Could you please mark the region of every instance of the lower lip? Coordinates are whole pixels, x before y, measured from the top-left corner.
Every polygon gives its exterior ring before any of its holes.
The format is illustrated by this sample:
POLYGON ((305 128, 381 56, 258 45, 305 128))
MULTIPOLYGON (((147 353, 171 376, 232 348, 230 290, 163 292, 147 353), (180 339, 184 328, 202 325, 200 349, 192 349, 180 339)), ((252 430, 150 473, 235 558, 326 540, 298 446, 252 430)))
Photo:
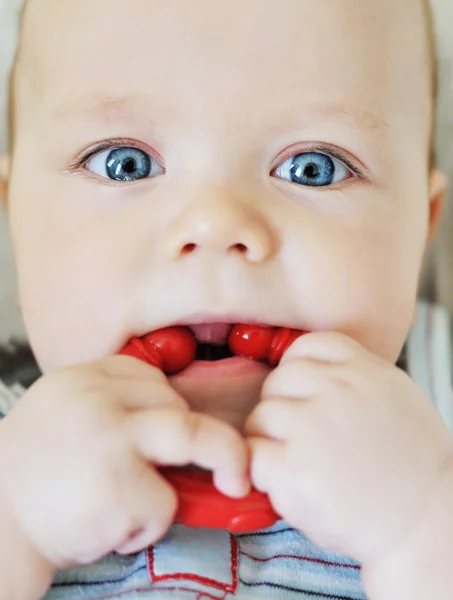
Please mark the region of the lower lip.
POLYGON ((236 378, 263 374, 267 374, 272 370, 269 366, 260 362, 241 357, 233 357, 217 361, 195 361, 180 373, 174 376, 174 378, 188 380, 186 379, 209 380, 220 380, 222 379, 229 380, 236 378))

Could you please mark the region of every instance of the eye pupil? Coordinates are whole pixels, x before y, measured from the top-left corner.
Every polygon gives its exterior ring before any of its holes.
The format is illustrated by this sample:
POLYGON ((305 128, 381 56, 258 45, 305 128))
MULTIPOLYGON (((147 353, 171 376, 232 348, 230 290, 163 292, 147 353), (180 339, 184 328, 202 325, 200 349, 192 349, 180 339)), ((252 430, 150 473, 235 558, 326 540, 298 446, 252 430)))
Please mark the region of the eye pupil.
POLYGON ((136 169, 136 164, 135 160, 131 159, 126 161, 125 162, 123 168, 125 172, 129 174, 133 173, 136 169))
POLYGON ((312 163, 308 165, 307 166, 305 170, 305 176, 309 178, 315 178, 319 176, 320 172, 319 168, 314 164, 312 163))

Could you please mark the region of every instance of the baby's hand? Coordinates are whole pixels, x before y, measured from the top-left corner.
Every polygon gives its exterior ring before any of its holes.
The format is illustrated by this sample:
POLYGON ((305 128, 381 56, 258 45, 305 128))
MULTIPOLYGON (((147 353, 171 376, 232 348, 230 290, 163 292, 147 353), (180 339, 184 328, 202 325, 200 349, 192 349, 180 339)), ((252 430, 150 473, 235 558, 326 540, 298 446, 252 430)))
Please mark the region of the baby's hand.
POLYGON ((263 389, 263 399, 249 419, 247 429, 252 450, 252 482, 259 489, 269 494, 275 508, 287 522, 307 535, 316 543, 326 548, 352 557, 371 567, 401 545, 416 528, 430 503, 430 497, 440 480, 442 471, 452 456, 452 438, 434 409, 407 375, 396 367, 370 354, 357 343, 340 334, 307 334, 291 346, 280 365, 269 377, 263 389))
POLYGON ((176 492, 159 473, 155 465, 186 465, 191 463, 213 471, 217 488, 227 494, 239 497, 247 492, 248 455, 245 441, 229 426, 208 416, 191 412, 184 400, 173 390, 164 375, 156 369, 129 357, 113 357, 93 364, 67 369, 44 377, 28 391, 15 409, 0 424, 0 456, 4 466, 0 473, 0 492, 7 502, 20 531, 56 569, 94 561, 113 551, 128 553, 144 549, 165 534, 172 522, 177 506, 176 492))

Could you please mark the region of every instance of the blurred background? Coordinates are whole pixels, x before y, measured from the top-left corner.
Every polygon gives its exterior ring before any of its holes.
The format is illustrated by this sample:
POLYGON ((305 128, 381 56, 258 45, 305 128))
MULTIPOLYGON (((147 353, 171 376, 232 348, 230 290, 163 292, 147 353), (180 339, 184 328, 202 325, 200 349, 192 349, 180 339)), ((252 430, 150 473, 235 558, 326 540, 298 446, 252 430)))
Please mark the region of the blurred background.
MULTIPOLYGON (((0 342, 12 336, 24 338, 24 329, 15 300, 15 288, 13 263, 5 216, 0 202, 0 342)), ((13 59, 17 36, 17 20, 22 0, 0 0, 0 156, 6 151, 8 146, 6 130, 6 108, 8 77, 9 70, 13 59)))
MULTIPOLYGON (((427 261, 427 267, 420 294, 448 306, 453 315, 453 0, 432 0, 437 39, 440 88, 438 112, 437 137, 438 164, 449 174, 451 184, 449 197, 440 233, 427 261)), ((0 206, 0 342, 12 336, 22 338, 26 335, 15 300, 14 272, 10 242, 8 236, 5 216, 0 206)), ((16 41, 17 21, 22 0, 0 0, 0 155, 6 151, 8 146, 6 127, 6 107, 8 74, 13 58, 16 41)))

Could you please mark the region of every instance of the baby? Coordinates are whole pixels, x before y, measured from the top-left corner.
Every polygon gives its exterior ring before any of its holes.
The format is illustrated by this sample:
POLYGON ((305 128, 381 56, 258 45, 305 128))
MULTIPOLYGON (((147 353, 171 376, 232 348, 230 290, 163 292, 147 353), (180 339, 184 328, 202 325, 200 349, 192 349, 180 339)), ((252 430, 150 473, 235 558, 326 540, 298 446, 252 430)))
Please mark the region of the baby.
POLYGON ((18 269, 20 302, 32 346, 43 374, 0 424, 0 598, 4 600, 138 598, 314 598, 386 600, 452 598, 453 545, 453 437, 431 403, 408 375, 395 365, 412 324, 422 260, 440 214, 445 180, 432 164, 433 88, 431 44, 427 31, 427 8, 421 0, 127 0, 28 0, 12 87, 12 148, 1 169, 18 269), (129 340, 172 325, 189 326, 199 343, 222 345, 235 322, 281 326, 309 332, 293 343, 275 370, 258 361, 236 358, 209 362, 199 361, 172 377, 132 357, 116 356, 129 340), (178 496, 158 468, 191 465, 212 472, 218 491, 241 499, 252 486, 267 495, 282 520, 270 529, 245 535, 173 525, 178 496))

